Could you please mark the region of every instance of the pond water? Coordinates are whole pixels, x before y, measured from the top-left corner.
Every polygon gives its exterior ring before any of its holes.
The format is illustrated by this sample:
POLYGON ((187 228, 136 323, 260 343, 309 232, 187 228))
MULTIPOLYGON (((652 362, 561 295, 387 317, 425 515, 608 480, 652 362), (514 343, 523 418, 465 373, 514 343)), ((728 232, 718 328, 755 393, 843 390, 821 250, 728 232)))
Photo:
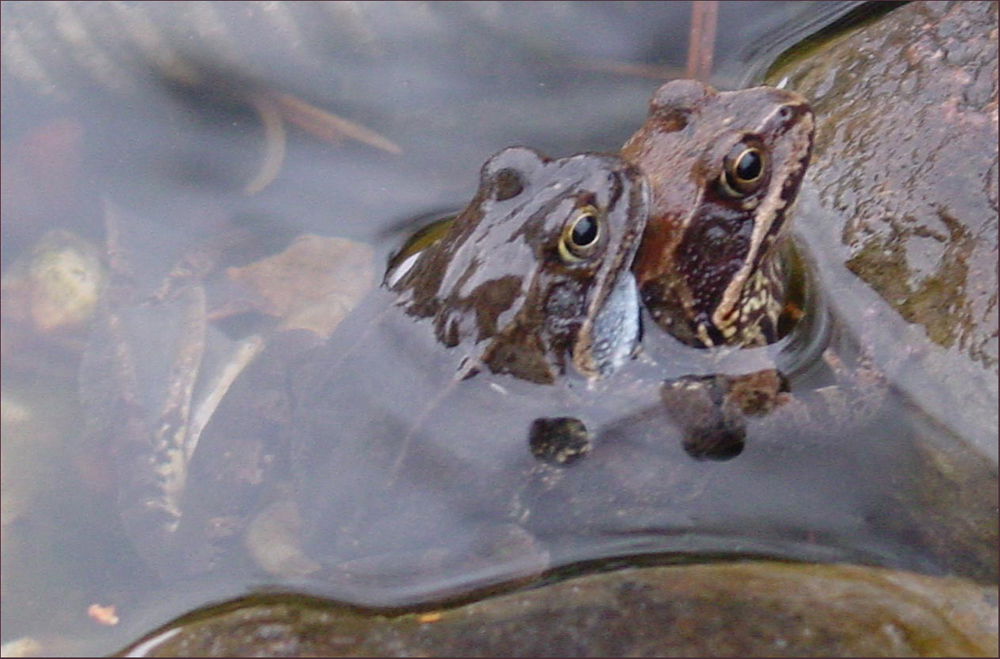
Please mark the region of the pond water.
MULTIPOLYGON (((77 375, 87 336, 86 323, 63 316, 47 321, 29 301, 37 292, 25 260, 67 244, 85 278, 99 278, 91 264, 125 255, 135 284, 153 289, 184 254, 214 254, 223 266, 242 266, 285 249, 301 233, 335 236, 372 246, 376 279, 409 233, 429 219, 459 209, 473 196, 482 162, 503 147, 523 143, 556 158, 582 151, 616 151, 643 121, 650 95, 663 80, 683 75, 691 8, 688 3, 407 3, 286 6, 280 3, 33 5, 4 2, 3 126, 3 642, 31 636, 49 653, 107 654, 182 613, 257 588, 298 588, 360 604, 396 605, 429 600, 520 575, 498 568, 444 574, 438 582, 391 585, 377 562, 356 572, 383 574, 371 584, 329 585, 318 579, 271 575, 251 562, 212 570, 196 579, 148 563, 121 522, 116 446, 97 442, 78 401, 77 375), (331 139, 325 111, 377 132, 331 139), (74 233, 65 235, 36 247, 43 235, 56 228, 74 233), (102 258, 112 225, 121 241, 102 258)), ((814 560, 852 560, 941 574, 950 568, 912 542, 918 522, 904 517, 912 501, 896 494, 921 473, 920 456, 909 452, 910 435, 938 431, 930 424, 883 415, 845 438, 831 432, 776 438, 761 423, 755 448, 732 462, 694 461, 676 445, 645 457, 643 436, 662 414, 609 391, 609 401, 594 421, 606 430, 605 444, 566 479, 534 485, 536 538, 513 535, 516 550, 543 539, 552 565, 652 553, 786 556, 814 560), (635 499, 624 490, 609 499, 600 483, 638 468, 635 499)), ((720 5, 712 84, 734 88, 789 44, 834 19, 849 3, 728 2, 720 5)), ((161 353, 174 319, 137 320, 132 350, 149 361, 141 375, 160 385, 173 355, 161 353)), ((212 334, 229 349, 255 315, 216 312, 212 334)), ((527 409, 493 410, 496 420, 540 416, 553 400, 541 395, 527 409)), ((785 343, 827 340, 828 325, 817 321, 785 343)), ((85 367, 80 385, 90 405, 100 405, 103 392, 94 393, 85 367)), ((406 349, 389 343, 383 360, 407 364, 406 349)), ((818 376, 807 364, 795 376, 804 389, 818 376)), ((402 556, 395 566, 406 573, 414 556, 402 556)), ((490 452, 460 460, 489 460, 490 452)), ((533 462, 527 451, 513 459, 533 462)))

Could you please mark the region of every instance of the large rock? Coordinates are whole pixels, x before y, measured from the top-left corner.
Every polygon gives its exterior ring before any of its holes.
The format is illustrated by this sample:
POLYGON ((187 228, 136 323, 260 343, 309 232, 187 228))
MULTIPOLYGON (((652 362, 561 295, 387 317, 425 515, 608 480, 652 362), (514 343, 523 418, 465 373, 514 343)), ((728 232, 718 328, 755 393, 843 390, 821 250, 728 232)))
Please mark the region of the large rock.
POLYGON ((997 458, 998 346, 998 225, 997 4, 990 2, 915 2, 895 11, 879 21, 825 43, 772 71, 767 80, 773 84, 785 78, 789 87, 809 97, 817 116, 815 155, 800 196, 797 231, 817 258, 823 284, 844 320, 858 319, 858 331, 870 332, 881 354, 902 357, 890 380, 918 406, 995 462, 997 458))
POLYGON ((997 588, 974 585, 964 580, 930 578, 907 573, 849 566, 794 565, 762 562, 754 563, 632 569, 584 577, 452 608, 393 616, 334 607, 313 601, 252 603, 236 610, 229 608, 161 633, 130 651, 156 656, 732 656, 997 656, 997 588))

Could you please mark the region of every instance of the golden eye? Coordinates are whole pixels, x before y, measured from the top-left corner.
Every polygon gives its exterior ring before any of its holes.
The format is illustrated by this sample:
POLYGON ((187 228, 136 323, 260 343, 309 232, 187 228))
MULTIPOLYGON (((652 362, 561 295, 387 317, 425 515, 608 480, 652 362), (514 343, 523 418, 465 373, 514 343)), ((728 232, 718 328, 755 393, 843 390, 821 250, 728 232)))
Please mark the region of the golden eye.
POLYGON ((767 163, 764 151, 756 146, 740 143, 735 146, 725 158, 722 172, 719 183, 724 194, 733 197, 743 197, 755 192, 764 183, 767 163))
POLYGON ((571 263, 585 259, 593 253, 601 238, 602 228, 598 210, 592 206, 588 205, 577 210, 563 228, 558 247, 560 255, 564 262, 571 263))

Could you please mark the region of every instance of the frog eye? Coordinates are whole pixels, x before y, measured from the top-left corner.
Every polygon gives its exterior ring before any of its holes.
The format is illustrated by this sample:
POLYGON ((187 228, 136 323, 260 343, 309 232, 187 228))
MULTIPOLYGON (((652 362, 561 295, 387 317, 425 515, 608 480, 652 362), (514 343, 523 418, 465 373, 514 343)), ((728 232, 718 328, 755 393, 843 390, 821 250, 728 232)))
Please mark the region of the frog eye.
POLYGON ((588 205, 576 210, 572 217, 564 226, 558 246, 560 257, 567 263, 573 263, 583 260, 593 253, 600 240, 602 232, 602 226, 598 210, 594 206, 588 205))
POLYGON ((763 150, 757 146, 742 142, 733 147, 724 159, 723 169, 719 182, 722 192, 728 196, 737 198, 746 196, 758 190, 765 179, 767 163, 766 156, 763 150))

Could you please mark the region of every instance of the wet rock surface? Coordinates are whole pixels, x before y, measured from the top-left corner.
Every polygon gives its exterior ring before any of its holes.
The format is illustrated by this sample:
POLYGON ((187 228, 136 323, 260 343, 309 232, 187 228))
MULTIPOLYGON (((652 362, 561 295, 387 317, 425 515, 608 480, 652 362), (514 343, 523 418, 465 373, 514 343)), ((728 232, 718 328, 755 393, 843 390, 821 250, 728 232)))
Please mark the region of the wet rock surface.
POLYGON ((314 602, 261 603, 224 612, 161 633, 131 650, 146 656, 356 656, 360 655, 545 656, 873 656, 996 655, 997 590, 956 579, 937 579, 905 573, 846 566, 816 566, 773 563, 738 564, 632 569, 583 577, 462 606, 393 616, 325 607, 314 602))
POLYGON ((804 57, 770 72, 770 83, 787 78, 787 85, 809 98, 817 117, 815 156, 803 186, 796 227, 814 252, 833 302, 854 317, 866 306, 877 316, 875 342, 885 353, 909 353, 892 378, 916 403, 996 462, 998 345, 997 278, 997 4, 916 2, 890 13, 883 20, 830 41, 804 57), (893 312, 875 308, 885 302, 893 312))

